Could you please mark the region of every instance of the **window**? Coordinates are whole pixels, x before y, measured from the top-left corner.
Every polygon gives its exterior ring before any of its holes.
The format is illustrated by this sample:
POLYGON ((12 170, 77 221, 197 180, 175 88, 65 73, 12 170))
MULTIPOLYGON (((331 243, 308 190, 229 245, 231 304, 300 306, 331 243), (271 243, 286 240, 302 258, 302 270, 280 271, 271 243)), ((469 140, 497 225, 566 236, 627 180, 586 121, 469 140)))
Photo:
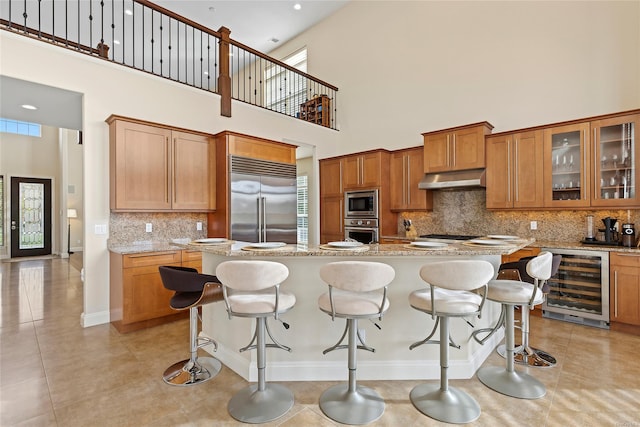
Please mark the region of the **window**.
POLYGON ((37 137, 41 137, 41 125, 39 124, 8 119, 0 118, 0 132, 7 133, 29 136, 37 137))
POLYGON ((0 175, 0 247, 4 246, 4 182, 3 177, 4 176, 0 175))
MULTIPOLYGON (((265 69, 265 108, 292 116, 299 112, 300 104, 306 101, 306 95, 307 81, 305 77, 280 66, 274 65, 265 69)), ((304 48, 282 60, 286 64, 295 68, 305 73, 307 72, 307 49, 304 48)))
POLYGON ((297 239, 298 243, 307 244, 308 242, 308 177, 305 175, 297 177, 297 239))

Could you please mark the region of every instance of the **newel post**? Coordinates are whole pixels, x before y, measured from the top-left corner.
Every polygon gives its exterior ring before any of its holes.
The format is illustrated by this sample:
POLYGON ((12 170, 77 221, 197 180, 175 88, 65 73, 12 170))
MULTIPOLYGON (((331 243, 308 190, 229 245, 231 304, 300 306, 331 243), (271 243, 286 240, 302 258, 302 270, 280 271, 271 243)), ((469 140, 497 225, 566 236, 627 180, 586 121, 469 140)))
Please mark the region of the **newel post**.
POLYGON ((229 50, 230 30, 225 27, 221 27, 218 31, 220 33, 219 52, 219 65, 218 88, 218 92, 221 97, 221 103, 220 105, 221 115, 227 117, 231 117, 231 82, 230 71, 229 50))

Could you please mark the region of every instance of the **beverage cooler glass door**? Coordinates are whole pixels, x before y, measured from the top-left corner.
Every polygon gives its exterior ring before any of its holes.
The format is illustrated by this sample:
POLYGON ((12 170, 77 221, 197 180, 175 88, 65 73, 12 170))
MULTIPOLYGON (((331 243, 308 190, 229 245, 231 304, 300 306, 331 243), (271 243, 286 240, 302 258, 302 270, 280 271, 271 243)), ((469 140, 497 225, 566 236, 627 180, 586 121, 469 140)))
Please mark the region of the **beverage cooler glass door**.
POLYGON ((543 308, 543 316, 563 320, 605 328, 609 326, 609 252, 599 251, 552 249, 544 248, 541 250, 563 255, 557 274, 548 281, 549 289, 543 308))
POLYGON ((582 125, 555 128, 549 131, 547 136, 550 140, 550 150, 551 180, 551 205, 560 206, 588 206, 589 174, 588 154, 586 145, 588 133, 588 124, 582 125))
POLYGON ((594 191, 592 204, 598 206, 613 206, 617 205, 626 206, 637 201, 636 174, 635 164, 636 160, 636 147, 635 134, 637 130, 638 116, 628 116, 612 119, 592 123, 594 155, 594 191))

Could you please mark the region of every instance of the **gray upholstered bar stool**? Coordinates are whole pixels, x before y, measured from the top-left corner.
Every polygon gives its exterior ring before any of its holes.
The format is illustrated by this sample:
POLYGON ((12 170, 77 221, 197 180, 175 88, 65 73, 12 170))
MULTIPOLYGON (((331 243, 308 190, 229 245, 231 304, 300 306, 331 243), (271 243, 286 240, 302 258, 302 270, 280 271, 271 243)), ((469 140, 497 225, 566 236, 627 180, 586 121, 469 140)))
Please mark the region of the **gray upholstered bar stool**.
POLYGON ((468 393, 448 385, 449 346, 460 348, 450 337, 450 317, 480 316, 485 300, 487 284, 494 275, 494 269, 491 263, 483 260, 453 260, 428 263, 420 268, 420 277, 428 284, 428 288, 416 290, 409 295, 409 302, 412 308, 430 314, 436 321, 430 334, 423 340, 410 345, 410 349, 429 343, 440 344, 440 365, 441 369, 440 384, 430 383, 418 385, 410 392, 410 398, 414 406, 423 413, 437 420, 452 423, 468 423, 477 419, 481 412, 479 404, 468 393), (440 341, 430 340, 440 325, 440 341), (482 288, 484 292, 478 293, 472 291, 482 288))
MULTIPOLYGON (((506 368, 491 366, 484 367, 478 370, 477 375, 480 381, 488 387, 503 394, 513 397, 527 399, 535 399, 546 395, 546 387, 539 381, 527 373, 515 371, 514 354, 515 350, 514 337, 514 306, 519 305, 524 310, 528 310, 534 305, 540 304, 544 297, 542 290, 533 284, 520 281, 508 280, 494 280, 489 283, 487 294, 487 299, 501 304, 505 314, 506 368)), ((542 252, 527 263, 527 272, 533 277, 550 277, 552 262, 552 254, 548 252, 542 252)))
POLYGON ((387 286, 395 277, 395 270, 387 264, 376 262, 352 261, 341 261, 327 264, 321 267, 320 276, 329 286, 328 292, 321 295, 318 300, 319 309, 332 317, 332 321, 336 318, 346 318, 345 330, 337 343, 323 351, 323 355, 337 349, 348 348, 348 363, 349 377, 348 384, 338 384, 324 391, 320 398, 319 404, 323 413, 333 420, 344 424, 355 425, 367 424, 380 418, 384 412, 385 402, 376 391, 356 384, 356 350, 360 349, 376 352, 373 348, 366 345, 358 333, 358 319, 381 319, 389 306, 387 295, 387 286), (348 345, 341 345, 347 334, 348 338, 348 345))
POLYGON ((160 266, 159 271, 164 287, 175 292, 170 301, 170 307, 175 310, 190 310, 190 358, 176 363, 166 369, 163 375, 163 380, 168 384, 172 385, 187 386, 197 384, 213 378, 221 371, 221 364, 218 359, 211 357, 198 357, 197 352, 200 347, 212 344, 217 351, 217 343, 212 339, 205 337, 199 337, 198 317, 198 308, 203 305, 223 300, 221 285, 215 276, 198 273, 197 269, 177 266, 160 266))
MULTIPOLYGON (((276 419, 287 413, 295 403, 293 393, 287 388, 279 384, 266 383, 265 375, 266 363, 266 348, 278 348, 291 352, 290 348, 277 342, 272 335, 266 321, 269 316, 279 320, 280 315, 288 311, 294 306, 296 299, 294 294, 280 289, 280 285, 289 275, 288 268, 281 263, 257 260, 235 260, 221 263, 216 269, 216 275, 222 284, 224 300, 229 317, 244 317, 256 319, 255 331, 251 342, 240 350, 240 352, 256 348, 257 352, 258 383, 247 387, 235 394, 228 403, 228 410, 231 416, 239 421, 249 423, 265 423, 276 419), (266 344, 266 333, 274 343, 266 344)), ((288 328, 287 324, 283 322, 284 327, 288 328)))

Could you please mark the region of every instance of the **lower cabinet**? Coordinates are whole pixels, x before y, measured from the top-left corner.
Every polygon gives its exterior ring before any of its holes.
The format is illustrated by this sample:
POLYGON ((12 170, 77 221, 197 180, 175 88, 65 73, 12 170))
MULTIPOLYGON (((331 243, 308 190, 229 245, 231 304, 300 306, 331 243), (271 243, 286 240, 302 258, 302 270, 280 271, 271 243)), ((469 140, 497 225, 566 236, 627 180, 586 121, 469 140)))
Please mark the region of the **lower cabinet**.
MULTIPOLYGON (((627 253, 622 253, 610 252, 610 319, 612 329, 616 329, 616 323, 636 326, 640 326, 640 255, 627 253)), ((640 331, 639 327, 636 332, 640 331)))
POLYGON ((122 333, 130 332, 175 320, 186 316, 187 311, 176 311, 170 308, 169 303, 174 293, 164 287, 157 267, 164 265, 179 266, 183 265, 201 270, 201 252, 174 250, 173 251, 151 252, 124 255, 110 252, 110 319, 115 328, 122 333))

